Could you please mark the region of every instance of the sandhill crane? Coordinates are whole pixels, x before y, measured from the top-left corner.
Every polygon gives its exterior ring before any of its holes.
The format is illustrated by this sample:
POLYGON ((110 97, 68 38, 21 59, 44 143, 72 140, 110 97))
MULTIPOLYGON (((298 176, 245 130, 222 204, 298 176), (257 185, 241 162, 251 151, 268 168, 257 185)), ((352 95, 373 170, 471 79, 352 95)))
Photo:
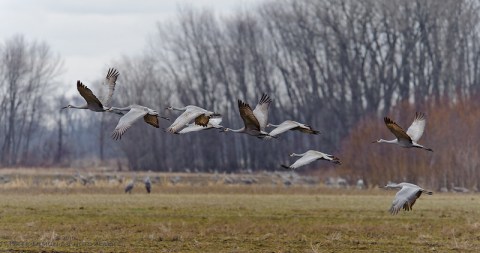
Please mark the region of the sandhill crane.
POLYGON ((271 123, 267 124, 267 127, 276 127, 268 134, 271 136, 276 136, 289 130, 294 130, 310 134, 319 134, 319 131, 313 130, 309 125, 303 124, 295 121, 289 120, 287 120, 278 125, 271 124, 271 123))
POLYGON ((89 182, 88 181, 87 177, 86 177, 82 175, 77 171, 75 175, 74 176, 75 181, 77 181, 77 179, 83 184, 81 185, 85 185, 89 182))
POLYGON ((408 183, 403 182, 398 184, 393 183, 389 183, 383 188, 394 189, 400 189, 396 194, 391 207, 389 210, 392 215, 397 214, 402 207, 405 211, 410 211, 415 203, 415 202, 421 195, 423 193, 430 195, 434 194, 433 193, 422 188, 414 184, 408 183))
POLYGON ((180 182, 181 178, 181 177, 177 175, 177 176, 172 177, 170 178, 170 182, 174 185, 175 185, 180 182))
POLYGON ((423 133, 425 128, 426 121, 425 114, 417 112, 415 116, 414 120, 406 132, 399 126, 393 121, 387 117, 384 118, 384 121, 387 127, 397 138, 392 140, 386 140, 380 139, 374 142, 380 143, 384 142, 385 143, 396 144, 402 147, 406 148, 410 148, 412 147, 424 149, 432 152, 434 151, 430 148, 425 147, 417 143, 421 137, 423 133))
MULTIPOLYGON (((149 124, 159 129, 159 125, 158 118, 159 114, 154 110, 147 107, 134 104, 127 107, 122 108, 112 107, 106 111, 121 112, 128 112, 122 117, 121 117, 115 129, 112 134, 112 138, 116 140, 121 139, 122 135, 138 120, 143 117, 144 121, 149 124)), ((160 117, 166 119, 166 117, 160 117)))
POLYGON ((150 193, 151 191, 151 183, 150 178, 148 175, 144 180, 144 182, 147 193, 150 193))
POLYGON ((225 128, 221 131, 225 132, 230 131, 240 133, 245 133, 259 138, 263 138, 269 136, 269 135, 265 130, 268 120, 268 107, 272 101, 267 94, 262 94, 261 99, 253 111, 250 106, 250 105, 238 99, 238 106, 241 117, 244 123, 244 127, 236 130, 228 128, 225 128))
POLYGON ((125 193, 127 193, 131 194, 132 191, 134 187, 135 179, 136 181, 136 176, 134 176, 132 180, 129 182, 125 188, 125 193))
POLYGON ((80 94, 85 100, 87 104, 80 106, 68 105, 62 108, 63 109, 69 108, 82 109, 88 109, 97 112, 102 112, 107 111, 109 105, 115 89, 116 81, 120 73, 114 68, 110 68, 107 73, 105 80, 103 84, 108 87, 107 93, 99 100, 90 89, 86 86, 79 80, 77 82, 77 89, 80 94))
POLYGON ((222 122, 222 118, 220 117, 210 117, 206 126, 202 126, 194 123, 189 124, 184 128, 178 132, 176 133, 180 134, 183 134, 191 132, 205 130, 215 128, 219 129, 224 127, 219 124, 222 122))
POLYGON ((290 155, 291 157, 296 156, 302 157, 296 161, 291 165, 289 166, 285 165, 281 165, 282 167, 291 169, 295 169, 299 167, 303 166, 317 160, 325 160, 330 161, 336 164, 341 164, 340 159, 332 155, 327 154, 317 151, 313 150, 309 150, 303 154, 299 154, 293 153, 290 155))
POLYGON ((170 106, 165 109, 170 110, 174 110, 183 111, 183 113, 179 116, 176 119, 166 131, 173 133, 177 133, 180 129, 184 127, 190 122, 194 120, 195 124, 206 127, 209 121, 209 118, 213 116, 219 116, 221 115, 211 111, 209 111, 197 106, 189 105, 181 108, 170 106))
POLYGON ((451 184, 451 190, 452 192, 463 193, 467 193, 470 191, 467 188, 463 187, 455 186, 453 182, 451 184))

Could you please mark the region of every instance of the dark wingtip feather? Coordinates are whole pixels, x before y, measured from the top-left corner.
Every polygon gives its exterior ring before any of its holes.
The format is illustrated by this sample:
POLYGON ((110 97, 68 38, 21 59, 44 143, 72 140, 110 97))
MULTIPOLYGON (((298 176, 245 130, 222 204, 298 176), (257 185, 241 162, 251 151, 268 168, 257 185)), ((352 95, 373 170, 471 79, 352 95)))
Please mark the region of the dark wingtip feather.
POLYGON ((121 135, 116 131, 114 131, 111 136, 113 138, 111 139, 117 140, 121 139, 121 135))
POLYGON ((272 102, 271 98, 265 93, 263 93, 259 102, 259 104, 270 103, 272 102))
POLYGON ((290 169, 290 167, 286 165, 282 164, 281 163, 281 167, 286 169, 290 169))
POLYGON ((422 112, 416 112, 415 117, 416 120, 421 120, 426 118, 426 115, 422 112))
POLYGON ((248 104, 247 104, 241 100, 239 98, 238 101, 238 106, 240 107, 244 106, 248 106, 248 104))
POLYGON ((79 80, 77 80, 77 88, 86 88, 86 86, 79 80))
POLYGON ((341 162, 339 158, 334 156, 332 156, 332 162, 336 164, 341 165, 341 162))
POLYGON ((109 68, 108 72, 107 73, 106 79, 107 77, 107 79, 111 77, 118 77, 119 75, 118 69, 117 71, 115 68, 109 68))
POLYGON ((384 117, 384 121, 386 125, 387 124, 394 123, 390 118, 386 117, 384 117))

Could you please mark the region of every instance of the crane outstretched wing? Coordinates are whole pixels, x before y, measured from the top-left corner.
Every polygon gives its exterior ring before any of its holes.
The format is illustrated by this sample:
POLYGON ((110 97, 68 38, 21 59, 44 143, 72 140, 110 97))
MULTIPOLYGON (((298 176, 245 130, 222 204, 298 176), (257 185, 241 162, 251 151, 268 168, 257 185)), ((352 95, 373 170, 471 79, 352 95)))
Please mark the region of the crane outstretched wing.
POLYGON ((426 122, 426 118, 424 113, 418 112, 417 112, 415 116, 414 120, 410 126, 407 130, 406 134, 410 136, 413 141, 416 142, 420 139, 423 134, 425 128, 426 122))
POLYGON ((272 100, 268 95, 264 93, 253 111, 254 116, 255 116, 259 123, 259 126, 261 131, 265 131, 266 126, 268 122, 268 110, 270 103, 271 105, 272 100))
POLYGON ((116 127, 112 134, 112 138, 116 140, 121 139, 122 136, 133 124, 135 122, 146 115, 148 111, 136 108, 132 108, 132 109, 122 117, 120 118, 119 122, 116 127))
POLYGON ((422 193, 421 188, 405 186, 403 186, 397 193, 390 209, 389 210, 392 215, 394 215, 398 213, 402 208, 407 211, 410 211, 417 198, 420 197, 421 193, 422 193))
POLYGON ((200 131, 209 129, 214 128, 222 128, 224 127, 219 124, 222 122, 222 118, 220 117, 211 117, 209 120, 207 125, 205 126, 199 125, 195 123, 189 124, 184 128, 178 132, 176 133, 180 134, 183 134, 191 132, 200 131))
POLYGON ((300 125, 296 124, 292 121, 285 121, 280 124, 280 125, 271 131, 269 133, 270 136, 276 136, 287 131, 299 126, 300 125))
POLYGON ((99 99, 95 96, 91 90, 80 81, 78 79, 77 84, 77 89, 80 94, 86 101, 89 107, 96 107, 103 110, 103 106, 99 99))
POLYGON ((398 140, 403 139, 407 140, 411 142, 411 138, 410 137, 401 127, 397 125, 394 121, 387 117, 386 118, 385 116, 384 121, 387 127, 397 138, 398 140))
POLYGON ((116 69, 112 68, 110 68, 107 73, 106 77, 103 83, 105 87, 106 86, 107 86, 107 90, 106 91, 102 97, 102 102, 104 106, 109 106, 113 96, 117 79, 119 75, 119 73, 116 69))
POLYGON ((260 131, 260 125, 250 106, 246 103, 240 100, 238 100, 238 104, 240 115, 244 123, 246 129, 251 129, 255 130, 260 131))
POLYGON ((308 153, 306 154, 297 160, 291 165, 290 164, 289 168, 294 169, 303 166, 312 162, 316 160, 321 159, 321 156, 312 153, 308 153))
POLYGON ((177 117, 173 123, 167 129, 168 132, 173 133, 177 133, 180 129, 184 127, 190 122, 202 114, 204 114, 204 110, 191 109, 187 109, 187 110, 177 117))

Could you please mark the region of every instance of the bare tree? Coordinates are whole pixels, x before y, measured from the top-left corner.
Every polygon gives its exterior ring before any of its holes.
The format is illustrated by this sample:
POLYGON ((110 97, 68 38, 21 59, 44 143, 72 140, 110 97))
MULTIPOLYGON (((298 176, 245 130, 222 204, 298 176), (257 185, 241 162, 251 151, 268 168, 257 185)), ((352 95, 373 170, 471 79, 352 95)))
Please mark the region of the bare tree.
POLYGON ((8 166, 15 165, 21 160, 28 163, 29 158, 28 156, 30 147, 32 141, 38 133, 42 113, 47 113, 41 108, 44 108, 44 100, 49 89, 53 82, 51 81, 61 72, 61 63, 60 58, 52 53, 48 45, 44 43, 32 42, 27 42, 23 36, 14 36, 3 43, 0 47, 1 74, 0 79, 0 88, 2 91, 2 111, 6 120, 1 123, 4 130, 4 134, 0 136, 1 153, 0 154, 0 163, 8 166))

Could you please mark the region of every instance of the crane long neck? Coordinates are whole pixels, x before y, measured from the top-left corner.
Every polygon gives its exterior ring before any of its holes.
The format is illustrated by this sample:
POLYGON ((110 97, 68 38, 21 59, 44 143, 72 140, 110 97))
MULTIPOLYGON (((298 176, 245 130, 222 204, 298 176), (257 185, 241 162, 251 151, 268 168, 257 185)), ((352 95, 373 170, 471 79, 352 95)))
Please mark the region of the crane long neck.
POLYGON ((303 156, 307 153, 306 152, 302 154, 300 154, 292 153, 292 156, 303 156))
POLYGON ((377 142, 380 142, 394 144, 398 143, 398 139, 388 140, 381 139, 377 142))
POLYGON ((87 104, 80 106, 71 105, 67 106, 70 108, 81 109, 88 109, 88 104, 87 104))
POLYGON ((390 183, 386 185, 385 188, 390 188, 394 189, 401 188, 404 186, 396 183, 390 183))
POLYGON ((182 111, 186 111, 187 109, 187 107, 176 107, 172 106, 172 110, 182 111))
POLYGON ((128 111, 132 108, 130 106, 126 107, 118 108, 120 107, 113 107, 113 106, 109 108, 113 111, 128 111))
POLYGON ((229 131, 233 132, 237 132, 237 133, 245 131, 244 130, 244 128, 236 129, 232 129, 228 128, 229 131))

